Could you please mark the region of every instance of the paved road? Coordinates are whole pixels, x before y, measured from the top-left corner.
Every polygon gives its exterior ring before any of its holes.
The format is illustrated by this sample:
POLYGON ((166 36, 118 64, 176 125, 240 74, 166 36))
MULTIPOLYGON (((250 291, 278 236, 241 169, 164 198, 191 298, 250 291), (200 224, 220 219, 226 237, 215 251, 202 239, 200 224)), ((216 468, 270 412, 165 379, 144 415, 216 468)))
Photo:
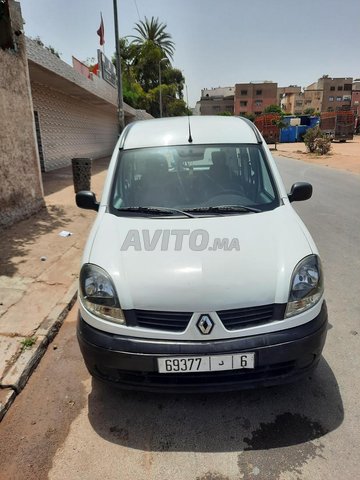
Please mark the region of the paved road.
POLYGON ((228 394, 204 395, 157 395, 114 391, 91 380, 83 366, 74 336, 76 314, 73 310, 27 386, 17 399, 0 426, 0 479, 103 480, 107 479, 136 480, 238 480, 298 480, 359 479, 360 411, 359 379, 360 307, 360 219, 358 210, 360 203, 360 177, 283 158, 278 161, 287 187, 297 180, 308 180, 314 184, 314 199, 296 206, 315 239, 322 254, 326 277, 327 297, 331 324, 323 359, 313 377, 293 385, 228 394))

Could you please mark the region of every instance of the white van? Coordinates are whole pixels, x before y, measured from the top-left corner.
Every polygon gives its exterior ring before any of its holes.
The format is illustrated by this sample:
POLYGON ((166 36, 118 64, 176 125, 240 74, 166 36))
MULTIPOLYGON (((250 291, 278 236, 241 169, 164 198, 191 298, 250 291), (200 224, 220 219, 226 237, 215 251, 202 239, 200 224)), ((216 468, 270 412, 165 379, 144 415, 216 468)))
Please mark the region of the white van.
POLYGON ((226 390, 270 385, 295 380, 309 373, 318 363, 326 337, 327 313, 324 297, 323 275, 317 249, 308 231, 291 206, 291 202, 311 198, 312 186, 306 183, 295 183, 288 195, 271 154, 255 125, 243 118, 208 116, 156 119, 132 123, 125 128, 117 144, 110 163, 101 201, 97 202, 93 192, 81 191, 76 196, 77 206, 99 211, 84 251, 80 273, 78 339, 87 368, 94 377, 128 388, 171 391, 226 390))

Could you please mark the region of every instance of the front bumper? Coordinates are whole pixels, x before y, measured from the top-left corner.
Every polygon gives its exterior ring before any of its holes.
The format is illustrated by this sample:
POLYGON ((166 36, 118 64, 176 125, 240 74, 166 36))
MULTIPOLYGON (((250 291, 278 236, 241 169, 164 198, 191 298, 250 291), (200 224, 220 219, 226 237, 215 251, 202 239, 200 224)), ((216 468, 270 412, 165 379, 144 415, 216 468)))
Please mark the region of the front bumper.
POLYGON ((300 326, 282 331, 233 339, 197 342, 156 341, 116 335, 98 330, 89 325, 79 316, 77 331, 78 340, 88 371, 96 378, 130 389, 173 392, 222 391, 273 385, 294 381, 310 373, 317 365, 325 342, 327 330, 327 309, 324 301, 319 315, 310 322, 300 326), (162 357, 234 354, 244 352, 255 352, 255 370, 236 370, 216 372, 200 372, 176 374, 158 374, 157 358, 162 357))

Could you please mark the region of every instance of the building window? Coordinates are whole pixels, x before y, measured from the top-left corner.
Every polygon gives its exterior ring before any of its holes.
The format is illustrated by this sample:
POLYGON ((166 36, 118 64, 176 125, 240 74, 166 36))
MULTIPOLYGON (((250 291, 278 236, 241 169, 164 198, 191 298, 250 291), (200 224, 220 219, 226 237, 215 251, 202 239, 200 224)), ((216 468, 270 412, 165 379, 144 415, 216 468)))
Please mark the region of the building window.
POLYGON ((340 91, 344 90, 343 89, 343 86, 338 86, 337 90, 340 91))
POLYGON ((255 113, 254 111, 255 115, 259 115, 262 114, 262 111, 255 111, 255 113))
POLYGON ((343 101, 351 101, 351 96, 349 95, 344 95, 343 97, 343 101))
POLYGON ((330 91, 335 91, 335 86, 330 86, 330 91))
POLYGON ((334 97, 332 96, 329 97, 329 102, 333 102, 334 101, 334 97))
POLYGON ((247 103, 249 102, 245 101, 240 101, 240 107, 247 107, 247 103))
POLYGON ((232 105, 230 106, 226 106, 226 111, 231 112, 233 112, 233 106, 232 105))
POLYGON ((344 91, 351 91, 352 89, 352 84, 344 84, 344 91))
POLYGON ((246 96, 248 93, 248 91, 246 90, 241 90, 240 94, 243 96, 246 96))
POLYGON ((260 95, 262 95, 262 90, 256 90, 255 94, 259 96, 260 95))
POLYGON ((215 111, 220 111, 220 106, 214 106, 211 108, 215 111))
POLYGON ((337 96, 336 99, 336 101, 342 101, 342 97, 341 96, 337 96))
POLYGON ((329 112, 333 112, 334 111, 333 107, 328 107, 327 111, 329 112))
POLYGON ((262 100, 256 100, 255 102, 255 106, 260 107, 258 106, 262 106, 262 102, 263 104, 262 100))

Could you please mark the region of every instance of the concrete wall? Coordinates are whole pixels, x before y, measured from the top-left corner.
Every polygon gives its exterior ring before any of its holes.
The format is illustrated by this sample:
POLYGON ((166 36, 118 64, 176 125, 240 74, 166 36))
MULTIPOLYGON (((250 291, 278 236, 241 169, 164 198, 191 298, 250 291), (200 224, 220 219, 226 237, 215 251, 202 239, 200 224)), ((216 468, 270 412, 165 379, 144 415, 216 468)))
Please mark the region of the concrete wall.
MULTIPOLYGON (((26 217, 39 210, 44 204, 39 165, 39 160, 36 146, 32 104, 30 90, 30 86, 24 40, 24 35, 15 36, 15 49, 0 50, 0 196, 0 227, 4 226, 26 217)), ((9 1, 13 31, 20 31, 22 27, 22 21, 19 3, 9 1)))
POLYGON ((116 107, 104 108, 87 103, 46 86, 31 81, 31 86, 34 110, 38 113, 45 171, 47 171, 69 165, 73 157, 83 157, 100 158, 111 154, 118 137, 117 118, 116 107))

